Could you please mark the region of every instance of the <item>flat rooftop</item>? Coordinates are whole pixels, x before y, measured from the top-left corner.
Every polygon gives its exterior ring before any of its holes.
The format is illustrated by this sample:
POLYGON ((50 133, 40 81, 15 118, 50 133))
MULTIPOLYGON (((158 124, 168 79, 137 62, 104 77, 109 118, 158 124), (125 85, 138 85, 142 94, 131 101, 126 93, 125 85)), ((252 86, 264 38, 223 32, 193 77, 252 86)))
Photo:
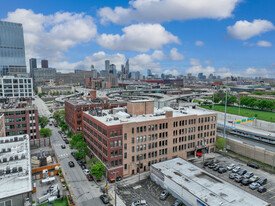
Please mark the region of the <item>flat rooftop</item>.
POLYGON ((19 136, 1 137, 0 138, 0 185, 3 185, 0 188, 0 199, 1 199, 19 194, 26 193, 32 191, 32 184, 30 155, 30 151, 29 136, 27 135, 17 135, 19 136))
POLYGON ((69 99, 71 100, 67 100, 65 101, 73 105, 90 105, 95 103, 92 102, 87 100, 79 99, 69 99))
POLYGON ((265 206, 269 205, 269 203, 221 179, 194 165, 180 158, 176 158, 174 159, 158 163, 151 166, 153 168, 157 170, 165 176, 165 178, 168 178, 176 184, 184 189, 188 191, 199 199, 212 206, 239 206, 250 205, 265 206))
MULTIPOLYGON (((166 111, 173 111, 173 117, 184 117, 192 115, 198 115, 198 116, 202 115, 217 114, 214 112, 205 111, 197 109, 185 108, 181 110, 175 110, 169 107, 164 107, 160 109, 154 108, 154 114, 149 114, 134 116, 122 111, 118 112, 115 114, 111 114, 112 110, 102 110, 102 115, 94 115, 93 112, 89 111, 85 112, 87 114, 91 116, 95 119, 99 121, 107 126, 110 126, 124 124, 136 122, 143 122, 157 120, 166 119, 165 115, 166 111)), ((124 109, 126 110, 125 106, 124 109)))

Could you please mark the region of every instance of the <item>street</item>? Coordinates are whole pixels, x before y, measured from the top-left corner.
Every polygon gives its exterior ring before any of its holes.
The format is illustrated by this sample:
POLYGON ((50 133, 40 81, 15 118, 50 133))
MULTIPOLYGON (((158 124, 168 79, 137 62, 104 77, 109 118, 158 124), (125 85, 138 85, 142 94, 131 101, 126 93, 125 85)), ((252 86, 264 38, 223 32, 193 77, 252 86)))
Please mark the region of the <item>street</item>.
MULTIPOLYGON (((71 154, 71 150, 67 144, 65 150, 60 147, 65 144, 58 132, 59 128, 52 126, 47 126, 48 129, 49 127, 52 131, 51 141, 59 162, 65 172, 64 176, 66 176, 67 183, 71 189, 72 195, 76 201, 76 205, 85 206, 97 206, 104 205, 99 198, 102 193, 98 185, 93 181, 89 182, 84 174, 82 170, 74 158, 71 154), (76 167, 70 168, 68 164, 69 161, 73 161, 76 167)), ((39 115, 41 115, 49 117, 51 113, 50 113, 46 104, 40 98, 36 98, 35 101, 36 106, 38 107, 39 115)))
POLYGON ((73 193, 72 195, 77 201, 77 205, 86 206, 94 205, 97 206, 104 205, 99 198, 102 193, 98 185, 93 181, 89 182, 84 174, 82 170, 74 158, 71 154, 71 151, 68 144, 64 150, 60 146, 65 144, 58 132, 58 128, 52 127, 48 127, 52 129, 52 135, 51 139, 52 141, 53 147, 57 155, 59 161, 62 167, 65 172, 64 176, 68 177, 67 178, 67 182, 73 193), (68 164, 69 161, 74 161, 75 167, 70 168, 68 164))

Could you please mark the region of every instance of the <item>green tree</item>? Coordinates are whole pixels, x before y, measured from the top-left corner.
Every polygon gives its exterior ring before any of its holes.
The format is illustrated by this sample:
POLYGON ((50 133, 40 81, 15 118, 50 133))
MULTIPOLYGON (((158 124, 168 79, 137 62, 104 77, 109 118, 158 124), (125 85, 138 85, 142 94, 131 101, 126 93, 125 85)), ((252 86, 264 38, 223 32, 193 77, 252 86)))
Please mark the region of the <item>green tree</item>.
POLYGON ((83 142, 84 137, 83 136, 81 133, 77 134, 72 136, 72 140, 70 141, 70 145, 73 150, 76 146, 78 142, 83 142))
POLYGON ((65 118, 65 110, 60 110, 59 112, 61 120, 63 120, 64 122, 65 118))
POLYGON ((67 132, 67 137, 71 138, 73 135, 74 134, 70 131, 67 132))
POLYGON ((214 98, 214 103, 219 103, 220 101, 220 99, 215 93, 214 98))
POLYGON ((37 119, 39 119, 39 123, 41 127, 42 128, 43 128, 49 123, 49 119, 45 116, 42 116, 37 119))
POLYGON ((38 91, 38 90, 35 86, 34 91, 37 95, 38 91))
POLYGON ((95 157, 93 157, 87 160, 87 165, 92 165, 96 163, 97 162, 97 158, 95 157))
POLYGON ((52 131, 48 128, 44 128, 40 129, 40 132, 39 132, 41 136, 46 137, 50 137, 52 135, 52 131))
POLYGON ((105 167, 102 163, 102 162, 99 161, 97 162, 92 166, 91 170, 91 174, 97 178, 98 180, 102 178, 100 177, 102 177, 104 173, 106 168, 105 167))
POLYGON ((231 104, 238 103, 238 101, 237 96, 230 96, 228 99, 228 104, 230 105, 231 104))
POLYGON ((55 122, 60 122, 61 118, 59 113, 57 112, 56 111, 53 115, 53 118, 57 121, 55 122))
POLYGON ((38 98, 42 98, 43 94, 41 93, 37 95, 40 97, 38 98))
POLYGON ((79 141, 79 143, 78 141, 75 147, 78 151, 75 155, 80 159, 82 159, 87 155, 88 151, 87 143, 83 141, 79 141))
POLYGON ((216 142, 216 146, 217 150, 223 150, 221 149, 226 148, 226 139, 222 138, 218 138, 216 142))

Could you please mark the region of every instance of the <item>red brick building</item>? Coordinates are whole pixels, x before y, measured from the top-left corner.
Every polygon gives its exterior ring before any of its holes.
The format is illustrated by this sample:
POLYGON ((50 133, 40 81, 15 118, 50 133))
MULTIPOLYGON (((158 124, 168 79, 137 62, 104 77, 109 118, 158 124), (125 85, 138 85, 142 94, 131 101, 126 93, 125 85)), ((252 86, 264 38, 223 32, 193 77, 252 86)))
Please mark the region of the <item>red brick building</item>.
POLYGON ((201 154, 203 150, 209 153, 215 151, 216 134, 217 126, 217 114, 213 112, 208 112, 200 110, 188 108, 183 108, 183 110, 174 110, 171 108, 156 109, 151 109, 154 103, 149 101, 143 103, 140 101, 133 101, 128 103, 128 109, 124 108, 108 110, 94 110, 83 113, 83 132, 85 140, 91 153, 104 163, 108 169, 108 177, 112 179, 115 175, 120 176, 130 176, 139 172, 148 171, 151 165, 156 163, 177 157, 186 159, 201 154))
POLYGON ((6 136, 12 136, 17 135, 28 134, 31 140, 32 139, 39 139, 39 129, 38 112, 37 107, 34 105, 30 105, 29 103, 23 102, 19 102, 14 104, 3 105, 1 109, 0 108, 0 113, 3 113, 5 117, 5 124, 6 136))
POLYGON ((82 127, 83 117, 82 113, 96 108, 101 109, 110 109, 116 107, 122 107, 127 105, 127 103, 125 102, 116 102, 118 101, 113 102, 105 100, 97 99, 92 100, 94 101, 90 101, 78 99, 70 99, 72 100, 65 101, 65 120, 73 134, 81 133, 82 131, 82 127))

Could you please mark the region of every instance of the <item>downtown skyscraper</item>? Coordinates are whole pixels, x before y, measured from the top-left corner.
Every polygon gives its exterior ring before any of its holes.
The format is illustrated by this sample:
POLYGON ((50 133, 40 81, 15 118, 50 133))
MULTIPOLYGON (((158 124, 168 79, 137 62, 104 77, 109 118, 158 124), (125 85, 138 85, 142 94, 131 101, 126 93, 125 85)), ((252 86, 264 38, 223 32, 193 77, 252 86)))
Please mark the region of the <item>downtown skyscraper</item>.
POLYGON ((22 24, 2 21, 0 21, 0 69, 1 75, 14 75, 27 76, 26 69, 25 54, 25 50, 22 24))

